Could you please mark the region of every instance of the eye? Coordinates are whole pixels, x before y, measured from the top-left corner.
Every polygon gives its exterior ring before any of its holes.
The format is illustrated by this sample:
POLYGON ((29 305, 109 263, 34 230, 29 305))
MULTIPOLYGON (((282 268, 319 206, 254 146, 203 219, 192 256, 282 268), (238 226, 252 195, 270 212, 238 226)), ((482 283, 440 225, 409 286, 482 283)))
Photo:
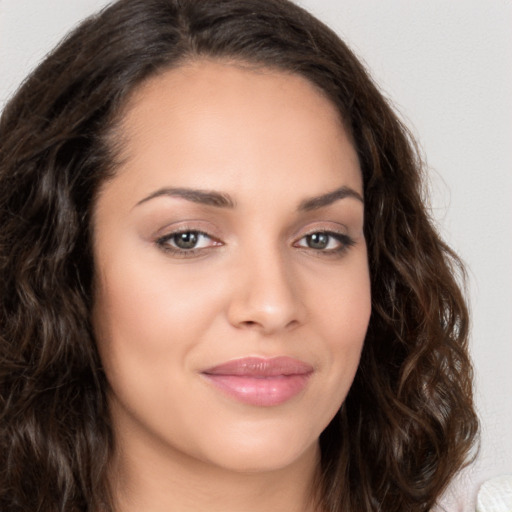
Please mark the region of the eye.
POLYGON ((297 247, 311 249, 313 250, 330 254, 338 254, 346 250, 354 244, 354 240, 347 235, 340 233, 325 231, 317 231, 304 236, 294 245, 297 247))
POLYGON ((183 256, 193 256, 203 249, 207 249, 214 246, 221 245, 219 241, 215 240, 211 236, 204 232, 196 230, 183 230, 168 234, 158 239, 155 243, 164 251, 183 256))
POLYGON ((195 231, 186 231, 188 232, 183 232, 172 235, 168 242, 170 242, 180 249, 185 250, 197 248, 205 246, 205 242, 207 242, 209 237, 202 233, 195 231))

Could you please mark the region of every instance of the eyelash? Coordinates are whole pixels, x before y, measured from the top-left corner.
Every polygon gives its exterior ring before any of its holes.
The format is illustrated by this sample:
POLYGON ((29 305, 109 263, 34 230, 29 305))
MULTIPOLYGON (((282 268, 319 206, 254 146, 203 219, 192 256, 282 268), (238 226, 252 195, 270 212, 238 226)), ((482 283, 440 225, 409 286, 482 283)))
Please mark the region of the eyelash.
POLYGON ((168 234, 156 240, 156 243, 161 250, 176 257, 191 258, 200 254, 214 247, 222 245, 222 243, 207 233, 203 231, 195 229, 182 229, 168 234), (199 248, 183 249, 170 245, 170 242, 177 237, 186 234, 194 234, 200 237, 205 237, 216 242, 213 246, 199 248))
POLYGON ((305 250, 312 251, 318 256, 330 256, 334 257, 343 255, 349 248, 355 245, 355 240, 345 234, 333 231, 325 230, 316 230, 305 234, 294 244, 294 246, 305 250), (310 247, 296 246, 297 243, 315 235, 324 235, 338 242, 340 246, 333 249, 317 249, 310 247))
MULTIPOLYGON (((203 231, 195 229, 182 229, 158 238, 155 242, 158 247, 165 252, 175 257, 190 258, 201 255, 215 247, 223 245, 220 241, 207 233, 203 231), (174 240, 180 235, 186 234, 192 234, 199 237, 205 237, 216 243, 207 247, 184 249, 170 245, 170 242, 174 240)), ((315 230, 302 236, 298 241, 294 243, 294 247, 308 251, 313 251, 318 256, 334 257, 343 255, 351 246, 355 245, 355 240, 345 234, 327 230, 315 230), (300 246, 296 245, 303 240, 315 235, 325 235, 337 241, 340 245, 333 249, 317 249, 310 247, 300 246)))

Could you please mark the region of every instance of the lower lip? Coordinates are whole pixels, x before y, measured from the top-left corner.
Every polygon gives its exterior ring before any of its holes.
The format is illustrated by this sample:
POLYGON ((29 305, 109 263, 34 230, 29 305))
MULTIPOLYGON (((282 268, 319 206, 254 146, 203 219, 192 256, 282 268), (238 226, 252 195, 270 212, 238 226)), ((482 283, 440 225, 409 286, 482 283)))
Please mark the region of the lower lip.
POLYGON ((252 405, 266 407, 280 405, 290 400, 303 391, 307 384, 310 374, 283 375, 264 377, 258 377, 231 375, 220 375, 204 374, 207 379, 223 392, 241 402, 252 405))

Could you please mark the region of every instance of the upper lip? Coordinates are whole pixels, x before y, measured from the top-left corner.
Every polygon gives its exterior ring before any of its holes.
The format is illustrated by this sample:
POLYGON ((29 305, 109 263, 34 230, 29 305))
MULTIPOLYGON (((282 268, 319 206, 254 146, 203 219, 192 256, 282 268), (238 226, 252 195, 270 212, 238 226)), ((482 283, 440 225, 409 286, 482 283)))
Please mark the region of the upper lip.
POLYGON ((253 357, 248 357, 232 360, 207 369, 202 372, 207 375, 227 375, 253 377, 267 377, 297 375, 305 375, 313 372, 313 367, 309 364, 291 357, 285 356, 271 358, 253 357))

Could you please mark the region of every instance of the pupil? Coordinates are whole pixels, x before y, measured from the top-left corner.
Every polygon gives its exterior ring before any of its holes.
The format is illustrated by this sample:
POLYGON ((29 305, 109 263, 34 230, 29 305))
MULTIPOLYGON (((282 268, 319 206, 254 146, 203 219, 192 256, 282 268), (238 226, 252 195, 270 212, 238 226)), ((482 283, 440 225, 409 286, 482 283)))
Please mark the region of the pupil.
POLYGON ((328 235, 324 233, 316 233, 308 236, 308 244, 310 248, 319 249, 323 249, 328 246, 329 235, 328 235))
POLYGON ((177 247, 181 249, 190 249, 194 248, 197 243, 198 239, 198 234, 194 232, 185 232, 179 234, 175 236, 175 240, 174 241, 177 247))

